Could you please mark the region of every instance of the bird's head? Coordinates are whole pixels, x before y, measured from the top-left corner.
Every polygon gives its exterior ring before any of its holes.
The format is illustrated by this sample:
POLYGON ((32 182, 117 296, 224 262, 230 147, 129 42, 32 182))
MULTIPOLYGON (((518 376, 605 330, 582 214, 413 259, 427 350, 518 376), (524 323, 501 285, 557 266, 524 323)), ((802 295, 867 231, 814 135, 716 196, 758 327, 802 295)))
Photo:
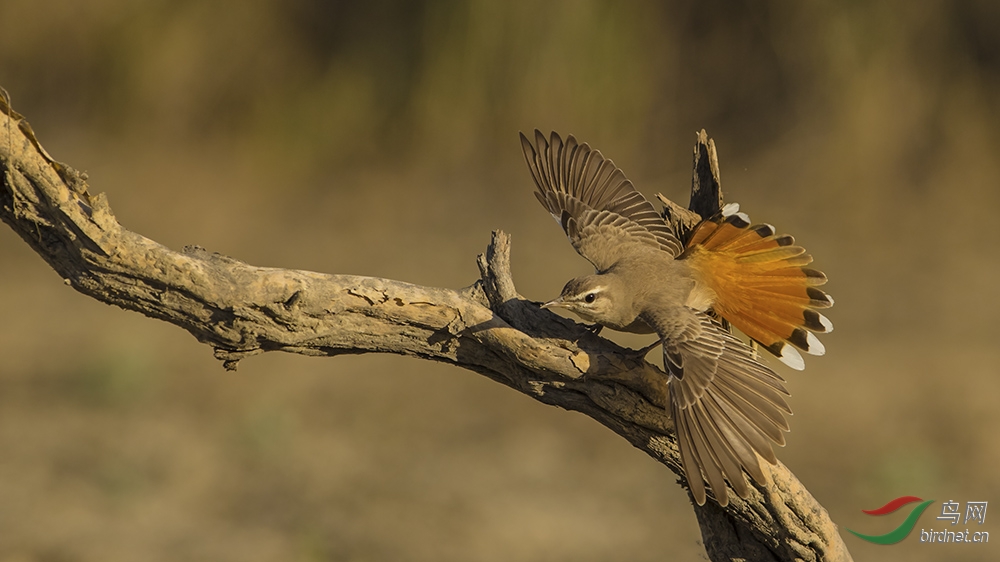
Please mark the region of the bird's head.
POLYGON ((606 324, 612 317, 616 316, 616 301, 612 285, 609 280, 600 275, 591 275, 572 279, 566 284, 558 298, 541 305, 542 308, 563 308, 576 314, 586 321, 606 324))

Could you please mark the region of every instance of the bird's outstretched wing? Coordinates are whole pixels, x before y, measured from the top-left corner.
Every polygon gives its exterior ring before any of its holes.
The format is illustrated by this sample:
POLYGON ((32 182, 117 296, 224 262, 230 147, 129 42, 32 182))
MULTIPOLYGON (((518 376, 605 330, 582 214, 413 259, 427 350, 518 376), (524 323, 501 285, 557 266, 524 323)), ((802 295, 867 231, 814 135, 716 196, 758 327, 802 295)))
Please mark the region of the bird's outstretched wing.
POLYGON ((670 375, 669 381, 671 414, 675 422, 683 467, 693 496, 699 505, 706 503, 706 480, 721 506, 729 504, 725 479, 741 497, 747 497, 750 490, 742 472, 747 471, 760 485, 765 482, 757 454, 773 465, 776 461, 770 442, 784 446, 784 432, 789 430, 784 415, 792 413, 783 397, 789 395, 782 384, 783 379, 756 359, 751 348, 724 329, 705 313, 680 307, 658 321, 652 319, 663 337, 664 363, 670 375))
POLYGON ((674 257, 681 253, 683 246, 649 201, 644 198, 614 163, 585 143, 580 145, 572 135, 564 142, 557 133, 552 132, 548 141, 540 131, 536 130, 534 144, 522 133, 520 137, 525 158, 538 189, 534 194, 562 227, 576 250, 593 264, 598 271, 604 271, 614 264, 626 244, 641 244, 660 249, 674 257))

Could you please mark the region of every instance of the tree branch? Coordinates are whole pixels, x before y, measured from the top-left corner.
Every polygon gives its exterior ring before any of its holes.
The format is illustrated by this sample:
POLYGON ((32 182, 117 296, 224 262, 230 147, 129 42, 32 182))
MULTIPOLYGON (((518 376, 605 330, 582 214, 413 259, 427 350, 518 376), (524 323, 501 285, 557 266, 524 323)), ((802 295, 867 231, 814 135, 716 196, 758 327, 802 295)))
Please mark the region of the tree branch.
MULTIPOLYGON (((241 359, 272 350, 323 356, 377 352, 407 355, 459 365, 549 404, 580 412, 597 420, 672 470, 685 484, 671 420, 664 408, 668 400, 663 372, 633 352, 592 334, 582 326, 548 312, 517 295, 509 270, 509 237, 496 230, 485 255, 478 256, 481 279, 462 290, 426 287, 386 279, 256 267, 195 246, 176 252, 119 225, 103 194, 91 194, 84 175, 48 156, 23 117, 12 110, 6 92, 0 89, 0 217, 73 288, 98 300, 178 325, 212 348, 227 369, 235 369, 241 359)), ((828 514, 782 464, 765 468, 769 485, 757 488, 748 500, 733 498, 726 509, 712 502, 695 510, 711 560, 851 560, 828 514)), ((702 130, 696 150, 696 182, 691 207, 701 212, 719 204, 718 167, 713 145, 702 130), (700 162, 710 163, 708 176, 699 175, 700 162)), ((692 227, 699 216, 660 197, 677 229, 692 227)))

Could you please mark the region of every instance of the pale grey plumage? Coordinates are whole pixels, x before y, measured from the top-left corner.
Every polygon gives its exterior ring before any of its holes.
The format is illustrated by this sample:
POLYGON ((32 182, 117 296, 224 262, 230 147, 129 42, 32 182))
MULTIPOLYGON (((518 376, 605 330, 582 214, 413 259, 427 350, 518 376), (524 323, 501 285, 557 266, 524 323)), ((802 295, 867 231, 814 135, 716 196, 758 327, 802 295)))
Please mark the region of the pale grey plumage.
POLYGON ((548 139, 536 130, 534 143, 521 134, 522 149, 538 189, 536 196, 562 227, 576 250, 593 264, 597 273, 569 281, 558 298, 546 305, 565 307, 587 320, 618 330, 642 333, 656 332, 661 337, 671 399, 670 407, 691 492, 700 505, 706 500, 705 479, 721 506, 729 503, 725 480, 744 498, 750 492, 742 472, 747 471, 759 484, 765 481, 756 455, 776 463, 771 443, 784 444, 783 432, 789 429, 783 415, 791 412, 783 397, 787 393, 778 374, 757 360, 751 348, 731 334, 707 313, 714 297, 685 262, 679 259, 684 247, 667 224, 610 159, 571 136, 564 142, 554 131, 548 139))

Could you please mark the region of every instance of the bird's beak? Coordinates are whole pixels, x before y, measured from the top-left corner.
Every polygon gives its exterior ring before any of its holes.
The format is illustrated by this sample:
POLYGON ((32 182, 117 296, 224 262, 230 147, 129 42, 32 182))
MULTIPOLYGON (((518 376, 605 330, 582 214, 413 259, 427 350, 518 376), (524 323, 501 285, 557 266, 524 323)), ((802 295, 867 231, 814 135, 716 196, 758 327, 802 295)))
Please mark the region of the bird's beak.
POLYGON ((561 296, 558 298, 540 305, 540 308, 544 309, 559 308, 564 308, 565 304, 561 296))

